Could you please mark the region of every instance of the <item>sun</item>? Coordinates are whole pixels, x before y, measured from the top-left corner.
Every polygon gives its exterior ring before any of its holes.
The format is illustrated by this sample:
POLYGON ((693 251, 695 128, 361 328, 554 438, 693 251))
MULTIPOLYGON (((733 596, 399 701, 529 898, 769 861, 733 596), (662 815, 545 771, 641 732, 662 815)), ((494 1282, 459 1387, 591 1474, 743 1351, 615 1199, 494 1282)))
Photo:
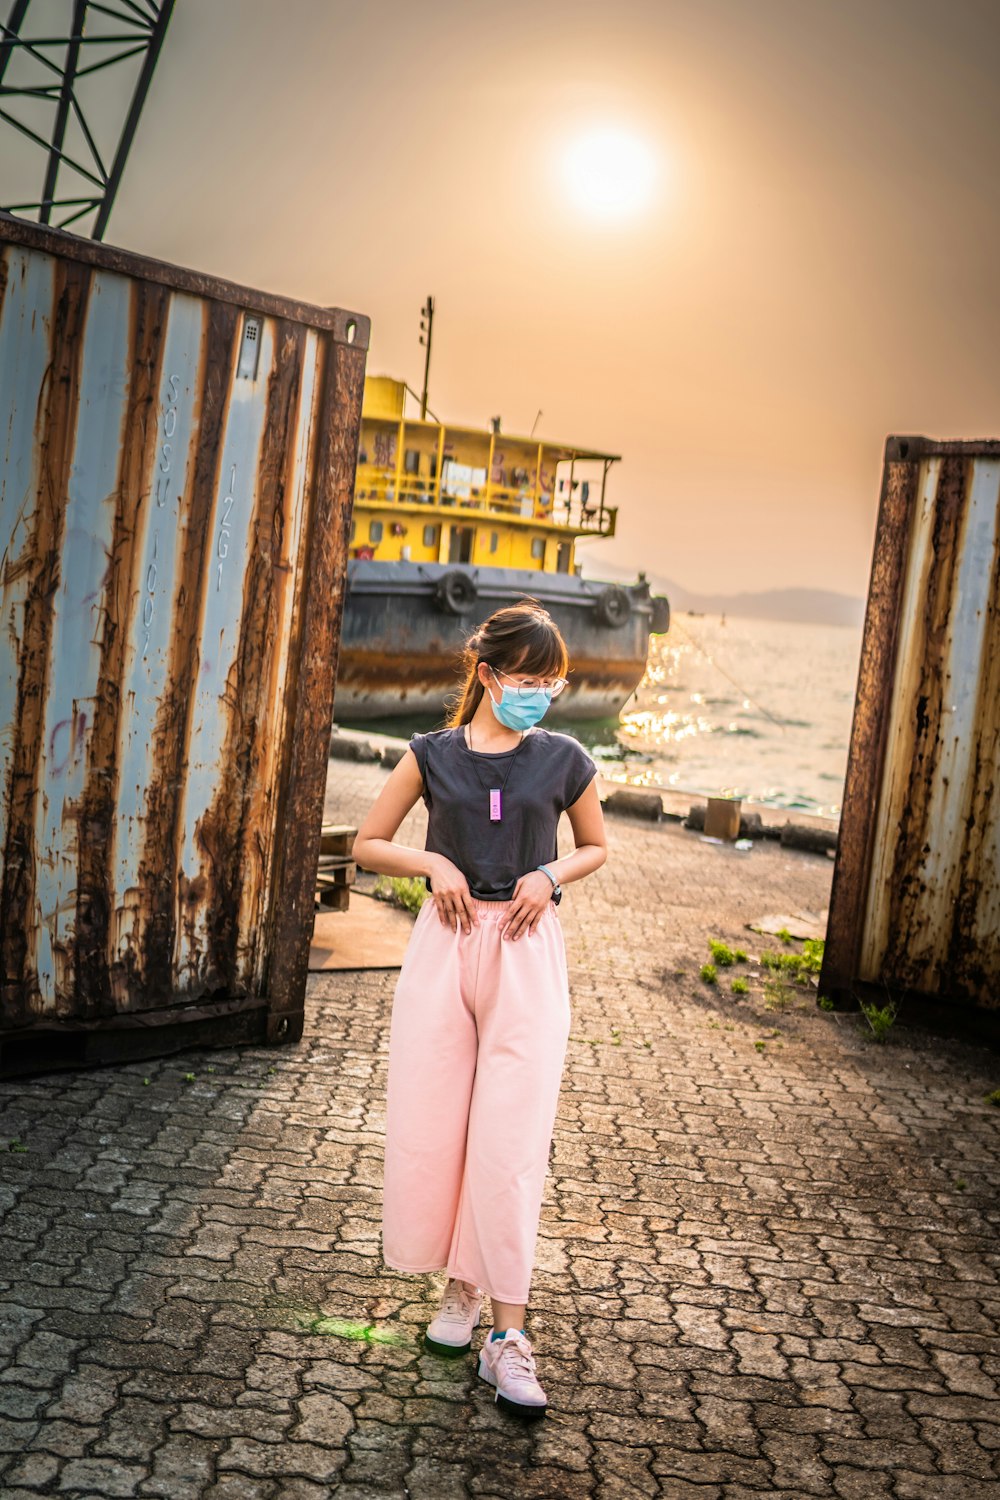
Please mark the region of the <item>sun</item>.
POLYGON ((564 151, 563 162, 565 180, 571 197, 580 208, 593 217, 610 220, 630 218, 639 213, 649 202, 658 176, 658 164, 654 151, 641 137, 623 127, 601 126, 589 129, 575 138, 564 151))

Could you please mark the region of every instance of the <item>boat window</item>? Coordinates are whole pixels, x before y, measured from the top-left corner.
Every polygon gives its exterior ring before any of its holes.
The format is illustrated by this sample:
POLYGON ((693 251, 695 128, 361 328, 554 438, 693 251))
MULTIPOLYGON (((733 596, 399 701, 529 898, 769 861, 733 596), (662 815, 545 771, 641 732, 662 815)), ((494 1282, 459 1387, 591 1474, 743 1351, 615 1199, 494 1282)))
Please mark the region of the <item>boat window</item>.
POLYGON ((420 455, 418 450, 408 449, 405 452, 404 468, 406 473, 411 474, 418 474, 420 466, 420 455))
POLYGON ((490 538, 490 553, 497 553, 499 539, 497 531, 492 531, 490 538))
POLYGON ((376 543, 382 540, 383 533, 383 522, 379 520, 372 520, 369 525, 369 542, 376 543))
POLYGON ((439 539, 439 526, 432 524, 427 524, 423 529, 423 543, 425 547, 433 547, 437 546, 439 539))
POLYGON ((352 543, 355 539, 357 528, 357 524, 355 520, 352 520, 350 532, 350 540, 352 543))
POLYGON ((531 547, 531 554, 533 559, 540 560, 544 560, 545 548, 545 539, 541 537, 537 537, 532 540, 531 547))
POLYGON ((569 573, 570 569, 570 562, 572 547, 571 542, 560 542, 558 546, 556 568, 559 573, 569 573))

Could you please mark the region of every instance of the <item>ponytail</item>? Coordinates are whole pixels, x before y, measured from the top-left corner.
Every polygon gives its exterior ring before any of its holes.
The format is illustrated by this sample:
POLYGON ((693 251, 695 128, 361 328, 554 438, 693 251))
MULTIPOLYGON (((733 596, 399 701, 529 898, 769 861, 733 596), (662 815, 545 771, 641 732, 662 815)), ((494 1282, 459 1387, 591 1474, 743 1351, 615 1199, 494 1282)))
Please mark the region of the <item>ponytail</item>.
POLYGON ((465 725, 471 721, 481 701, 485 689, 478 676, 478 666, 480 658, 467 644, 463 656, 463 665, 466 675, 464 684, 447 720, 447 727, 451 728, 465 725), (467 659, 472 654, 471 662, 467 659))

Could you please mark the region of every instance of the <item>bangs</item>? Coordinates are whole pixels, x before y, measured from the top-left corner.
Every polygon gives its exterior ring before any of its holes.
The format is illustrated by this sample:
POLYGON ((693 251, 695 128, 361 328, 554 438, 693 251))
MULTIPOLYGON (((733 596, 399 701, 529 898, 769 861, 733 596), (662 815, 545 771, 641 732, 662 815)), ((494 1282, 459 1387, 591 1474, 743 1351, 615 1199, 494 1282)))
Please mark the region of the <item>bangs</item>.
POLYGON ((531 623, 520 643, 522 649, 516 660, 512 660, 506 669, 538 677, 566 677, 569 665, 567 649, 556 626, 546 618, 539 618, 531 623))

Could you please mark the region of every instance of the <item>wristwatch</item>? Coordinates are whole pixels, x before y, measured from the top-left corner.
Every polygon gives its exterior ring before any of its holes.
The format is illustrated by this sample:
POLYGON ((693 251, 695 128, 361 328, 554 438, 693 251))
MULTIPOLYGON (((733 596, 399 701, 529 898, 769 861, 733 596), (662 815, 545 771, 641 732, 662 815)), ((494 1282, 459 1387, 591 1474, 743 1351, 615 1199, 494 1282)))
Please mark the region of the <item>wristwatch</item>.
POLYGON ((554 903, 558 905, 562 897, 562 889, 557 879, 546 865, 539 865, 536 869, 546 874, 549 879, 552 883, 552 899, 554 903))

